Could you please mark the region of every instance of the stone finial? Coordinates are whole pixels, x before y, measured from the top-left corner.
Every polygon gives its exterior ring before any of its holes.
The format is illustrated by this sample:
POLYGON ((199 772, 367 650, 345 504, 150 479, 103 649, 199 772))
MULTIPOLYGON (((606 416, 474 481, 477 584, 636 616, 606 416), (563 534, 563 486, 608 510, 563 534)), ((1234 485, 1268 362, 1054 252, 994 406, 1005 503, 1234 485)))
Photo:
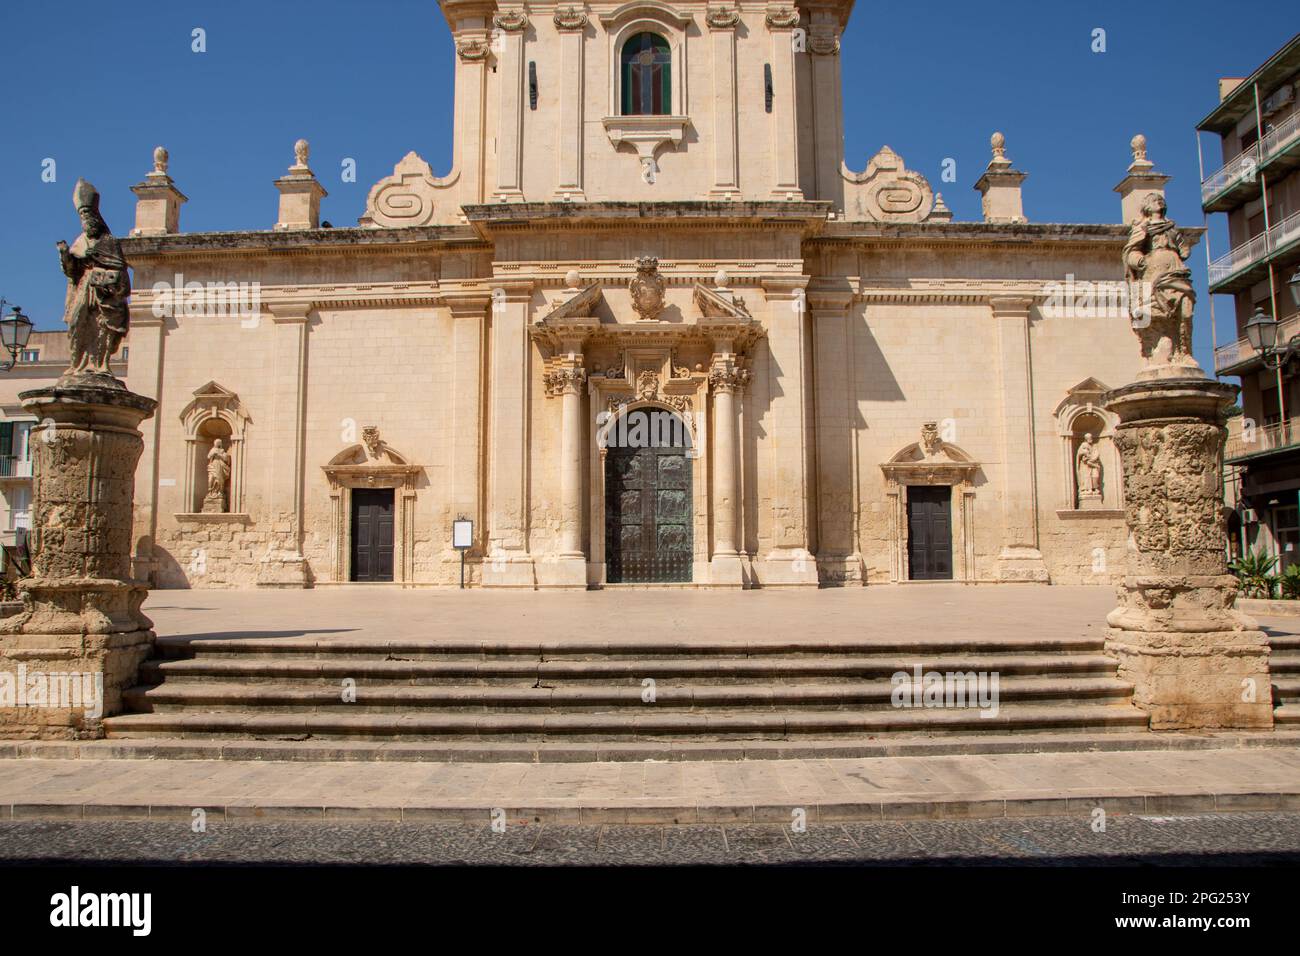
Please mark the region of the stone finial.
POLYGON ((179 232, 179 207, 188 200, 176 187, 168 172, 169 154, 165 147, 158 145, 153 150, 153 167, 142 182, 131 187, 137 198, 135 227, 130 231, 130 236, 159 235, 179 232))
POLYGON ((575 290, 579 288, 581 280, 580 272, 576 269, 571 269, 566 272, 565 279, 566 288, 570 290, 575 290))
POLYGON ((982 196, 982 207, 984 222, 1011 223, 1027 221, 1023 213, 1021 185, 1027 174, 1014 169, 1011 162, 1006 156, 1006 138, 999 130, 993 133, 990 139, 992 157, 986 170, 974 187, 982 196))
POLYGON ((728 271, 724 268, 719 268, 715 276, 715 287, 720 290, 725 290, 728 286, 730 278, 728 271))
POLYGON ((294 145, 295 164, 290 167, 286 175, 274 182, 281 194, 278 219, 274 228, 278 230, 299 229, 315 229, 320 227, 319 201, 328 194, 314 176, 308 164, 310 146, 307 140, 299 138, 294 145))
POLYGON ((1006 140, 1004 134, 999 131, 995 131, 990 138, 990 144, 992 153, 992 157, 990 163, 990 167, 1004 166, 1010 166, 1011 162, 1006 157, 1006 151, 1005 146, 1006 140))
POLYGON ((1152 193, 1157 193, 1163 198, 1165 185, 1171 178, 1159 172, 1147 157, 1147 138, 1139 132, 1130 141, 1129 145, 1133 157, 1123 180, 1113 189, 1121 195, 1121 221, 1125 224, 1130 224, 1143 216, 1142 205, 1152 193))
POLYGON ((1130 169, 1137 167, 1150 167, 1153 165, 1147 158, 1147 142, 1146 138, 1143 134, 1139 133, 1130 140, 1130 148, 1133 156, 1133 160, 1130 169))
POLYGON ((929 221, 950 222, 953 218, 953 214, 944 201, 941 193, 936 193, 934 205, 927 219, 929 221))

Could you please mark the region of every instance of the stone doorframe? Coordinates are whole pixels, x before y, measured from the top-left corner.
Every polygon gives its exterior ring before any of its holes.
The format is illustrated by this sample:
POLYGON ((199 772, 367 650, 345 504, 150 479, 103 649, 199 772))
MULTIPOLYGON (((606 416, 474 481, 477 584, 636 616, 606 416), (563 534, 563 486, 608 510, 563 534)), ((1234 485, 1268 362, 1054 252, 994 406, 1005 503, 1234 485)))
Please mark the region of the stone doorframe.
POLYGON ((662 409, 677 415, 690 431, 692 470, 692 582, 744 586, 745 577, 740 542, 742 488, 737 405, 750 376, 746 367, 748 348, 765 333, 731 290, 696 284, 693 297, 701 316, 693 323, 648 320, 620 323, 602 322, 591 313, 604 301, 598 283, 578 290, 535 325, 532 334, 545 353, 544 380, 548 396, 561 398, 561 538, 556 563, 559 585, 573 586, 566 562, 585 561, 587 586, 605 584, 605 437, 623 414, 640 409, 662 409), (582 553, 581 443, 586 442, 590 494, 586 506, 587 552, 582 553), (676 351, 687 348, 710 353, 709 363, 689 368, 674 361, 676 351), (589 353, 618 356, 600 369, 587 370, 589 353), (584 424, 581 396, 585 384, 591 427, 584 424), (711 453, 708 440, 711 421, 717 441, 711 453))
POLYGON ((329 581, 343 584, 350 579, 349 568, 352 544, 351 511, 352 489, 394 489, 394 562, 393 583, 407 585, 414 580, 414 521, 417 478, 422 470, 381 440, 376 426, 366 426, 363 430, 363 442, 347 447, 322 468, 330 483, 331 513, 329 581))
POLYGON ((907 488, 911 486, 951 486, 952 492, 953 581, 973 584, 976 579, 974 540, 974 479, 981 465, 959 448, 940 439, 936 422, 922 425, 922 441, 908 445, 880 466, 886 479, 886 492, 889 507, 890 583, 909 581, 908 564, 908 547, 907 488))

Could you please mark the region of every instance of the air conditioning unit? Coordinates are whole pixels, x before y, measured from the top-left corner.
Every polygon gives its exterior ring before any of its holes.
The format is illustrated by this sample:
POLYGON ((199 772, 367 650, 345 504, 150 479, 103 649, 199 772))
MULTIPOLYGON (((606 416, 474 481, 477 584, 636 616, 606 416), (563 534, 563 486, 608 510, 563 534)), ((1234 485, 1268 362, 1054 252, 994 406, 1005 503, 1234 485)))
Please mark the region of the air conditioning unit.
POLYGON ((1262 112, 1266 115, 1270 115, 1282 109, 1291 103, 1294 98, 1294 88, 1289 84, 1283 86, 1261 103, 1262 112))

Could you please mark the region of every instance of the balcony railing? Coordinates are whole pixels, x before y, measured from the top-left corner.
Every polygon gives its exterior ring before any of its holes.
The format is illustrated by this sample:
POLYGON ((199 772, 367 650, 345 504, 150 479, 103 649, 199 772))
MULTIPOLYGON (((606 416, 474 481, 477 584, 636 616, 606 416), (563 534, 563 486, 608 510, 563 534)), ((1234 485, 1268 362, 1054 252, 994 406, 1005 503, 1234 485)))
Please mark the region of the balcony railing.
POLYGON ((1260 151, 1257 144, 1248 148, 1226 163, 1203 181, 1201 187, 1203 203, 1207 203, 1220 194, 1244 179, 1253 178, 1260 164, 1260 151))
POLYGON ((1300 445, 1300 418, 1295 417, 1268 425, 1250 425, 1242 415, 1228 422, 1228 434, 1223 457, 1227 461, 1286 449, 1300 445))
MULTIPOLYGON (((1215 368, 1217 372, 1257 357, 1257 354, 1245 337, 1219 346, 1215 351, 1215 368)), ((1294 335, 1300 335, 1300 311, 1284 317, 1278 322, 1277 343, 1279 347, 1285 346, 1294 335)), ((1282 301, 1279 305, 1286 306, 1282 301)))
POLYGON ((1300 238, 1300 210, 1275 223, 1268 229, 1215 260, 1209 265, 1209 281, 1211 286, 1218 284, 1300 238))
POLYGON ((1290 114, 1265 133, 1261 141, 1262 149, 1262 162, 1266 164, 1271 159, 1294 144, 1300 134, 1300 110, 1290 114))
POLYGON ((1258 171, 1278 155, 1291 147, 1300 136, 1300 110, 1290 114, 1266 132, 1260 142, 1244 150, 1208 176, 1201 184, 1202 202, 1206 205, 1220 195, 1243 181, 1254 182, 1258 171))
POLYGON ((32 477, 32 460, 17 456, 6 455, 0 457, 0 477, 32 477))

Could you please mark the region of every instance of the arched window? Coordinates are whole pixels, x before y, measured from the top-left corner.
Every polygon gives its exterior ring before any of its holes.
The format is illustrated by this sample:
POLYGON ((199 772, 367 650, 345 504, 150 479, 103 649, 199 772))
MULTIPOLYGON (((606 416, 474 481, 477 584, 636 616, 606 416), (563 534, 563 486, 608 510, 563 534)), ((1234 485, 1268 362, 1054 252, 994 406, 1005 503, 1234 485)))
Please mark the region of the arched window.
POLYGON ((632 36, 624 43, 621 53, 621 102, 623 115, 671 115, 671 54, 667 40, 655 33, 643 32, 632 36))

